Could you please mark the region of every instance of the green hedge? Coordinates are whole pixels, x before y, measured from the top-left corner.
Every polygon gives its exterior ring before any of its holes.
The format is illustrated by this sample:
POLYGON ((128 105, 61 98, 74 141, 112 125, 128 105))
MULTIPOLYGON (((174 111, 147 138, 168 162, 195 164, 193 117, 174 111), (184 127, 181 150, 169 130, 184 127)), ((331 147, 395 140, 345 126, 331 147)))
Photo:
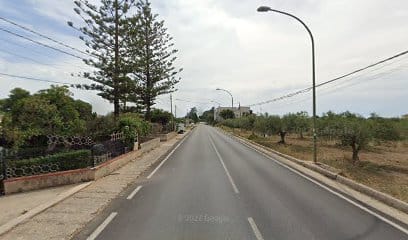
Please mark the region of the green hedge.
POLYGON ((38 165, 52 163, 57 163, 60 171, 77 169, 84 168, 92 165, 91 150, 77 150, 75 151, 63 152, 51 155, 40 157, 28 159, 20 160, 9 161, 7 166, 14 167, 21 167, 25 166, 38 165))

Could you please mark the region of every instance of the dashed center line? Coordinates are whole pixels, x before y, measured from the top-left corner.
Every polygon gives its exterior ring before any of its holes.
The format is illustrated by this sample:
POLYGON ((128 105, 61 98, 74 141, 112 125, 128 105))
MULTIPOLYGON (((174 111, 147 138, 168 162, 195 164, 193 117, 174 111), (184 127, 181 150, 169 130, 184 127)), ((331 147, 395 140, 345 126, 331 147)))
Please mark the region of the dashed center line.
POLYGON ((230 182, 232 186, 235 193, 238 194, 239 194, 239 191, 228 170, 223 160, 214 143, 210 136, 209 137, 210 141, 223 167, 230 182))
POLYGON ((255 222, 251 216, 250 218, 249 216, 248 221, 253 231, 255 236, 256 236, 257 240, 264 240, 264 239, 255 222))
POLYGON ((133 191, 132 192, 126 199, 128 200, 131 200, 142 187, 143 186, 139 186, 133 191))
POLYGON ((115 212, 112 212, 105 220, 102 224, 98 226, 98 228, 86 239, 88 240, 92 240, 96 239, 99 235, 107 226, 116 216, 119 213, 115 212))

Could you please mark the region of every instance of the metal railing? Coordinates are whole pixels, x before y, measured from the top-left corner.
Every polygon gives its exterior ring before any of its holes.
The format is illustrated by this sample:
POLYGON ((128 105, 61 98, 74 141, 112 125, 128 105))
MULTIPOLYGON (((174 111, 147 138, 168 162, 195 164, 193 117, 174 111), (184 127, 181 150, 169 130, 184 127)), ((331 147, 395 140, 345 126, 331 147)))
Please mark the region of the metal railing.
POLYGON ((61 171, 92 167, 97 166, 113 158, 128 152, 133 149, 126 144, 125 138, 123 133, 117 132, 109 135, 99 136, 93 138, 86 136, 46 136, 47 140, 40 146, 37 145, 33 146, 28 145, 24 146, 18 151, 7 149, 0 147, 0 188, 4 179, 36 175, 61 171))

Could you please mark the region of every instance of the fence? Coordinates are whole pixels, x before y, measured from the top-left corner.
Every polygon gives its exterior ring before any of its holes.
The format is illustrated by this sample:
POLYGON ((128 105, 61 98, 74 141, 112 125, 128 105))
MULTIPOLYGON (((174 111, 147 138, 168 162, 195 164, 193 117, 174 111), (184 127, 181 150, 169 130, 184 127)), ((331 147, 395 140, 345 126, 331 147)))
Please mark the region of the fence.
POLYGON ((35 137, 35 139, 31 139, 17 151, 0 147, 0 185, 2 185, 2 181, 6 179, 27 176, 70 170, 92 167, 94 167, 115 157, 131 151, 133 147, 126 143, 125 138, 123 133, 118 132, 109 135, 93 137, 87 136, 62 136, 52 135, 35 137))
POLYGON ((6 173, 6 169, 5 162, 4 162, 2 154, 3 154, 3 149, 4 148, 0 147, 0 195, 2 195, 4 191, 3 180, 5 179, 6 173))

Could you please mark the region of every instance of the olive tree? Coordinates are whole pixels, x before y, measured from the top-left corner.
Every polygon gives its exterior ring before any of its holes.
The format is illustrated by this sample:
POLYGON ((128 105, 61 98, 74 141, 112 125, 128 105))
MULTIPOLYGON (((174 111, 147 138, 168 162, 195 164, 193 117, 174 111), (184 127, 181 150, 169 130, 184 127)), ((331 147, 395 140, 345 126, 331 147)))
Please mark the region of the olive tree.
POLYGON ((372 138, 372 129, 368 121, 364 118, 358 115, 349 113, 350 112, 345 112, 340 114, 336 117, 337 121, 337 125, 336 136, 340 141, 343 146, 350 146, 352 150, 352 163, 355 164, 359 159, 359 153, 362 149, 366 148, 368 144, 372 138))

